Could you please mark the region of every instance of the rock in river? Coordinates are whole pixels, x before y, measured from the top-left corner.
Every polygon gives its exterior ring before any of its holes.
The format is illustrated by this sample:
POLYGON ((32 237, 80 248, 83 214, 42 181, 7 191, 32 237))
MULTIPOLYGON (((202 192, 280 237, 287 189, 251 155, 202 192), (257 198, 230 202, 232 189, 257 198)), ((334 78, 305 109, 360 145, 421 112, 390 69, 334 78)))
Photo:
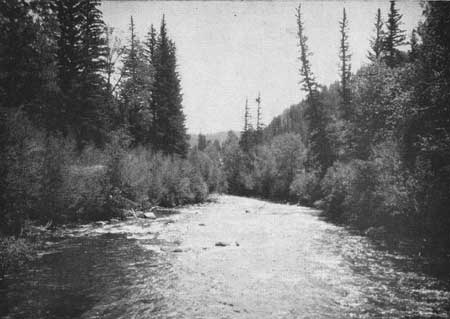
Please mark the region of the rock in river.
POLYGON ((220 241, 218 242, 217 243, 216 241, 215 246, 221 247, 224 247, 229 245, 229 243, 224 242, 220 241))
POLYGON ((146 212, 142 215, 146 216, 144 217, 150 219, 155 219, 156 217, 154 213, 150 212, 146 212))

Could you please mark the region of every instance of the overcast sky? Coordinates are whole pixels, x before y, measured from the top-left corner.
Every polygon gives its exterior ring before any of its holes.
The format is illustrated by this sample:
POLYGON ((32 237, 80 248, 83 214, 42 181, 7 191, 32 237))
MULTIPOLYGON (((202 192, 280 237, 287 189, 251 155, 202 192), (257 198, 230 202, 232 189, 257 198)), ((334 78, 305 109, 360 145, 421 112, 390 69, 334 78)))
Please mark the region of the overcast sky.
MULTIPOLYGON (((102 9, 106 23, 115 28, 116 34, 125 41, 131 14, 134 18, 138 34, 143 38, 152 22, 159 28, 161 17, 165 14, 170 37, 175 41, 177 47, 178 69, 181 77, 184 111, 187 117, 187 128, 189 133, 208 133, 232 129, 241 130, 243 126, 243 109, 247 95, 251 106, 255 106, 255 98, 261 90, 264 123, 268 124, 272 118, 291 105, 299 102, 303 96, 299 84, 299 68, 295 12, 298 2, 283 1, 219 2, 201 1, 197 2, 155 1, 103 1, 102 9)), ((302 6, 305 27, 312 56, 312 68, 321 83, 328 84, 338 79, 338 47, 339 39, 338 22, 345 6, 350 24, 350 41, 353 70, 367 62, 366 54, 377 8, 382 9, 382 15, 386 18, 389 1, 303 1, 302 6)), ((410 32, 420 19, 422 10, 418 2, 405 1, 396 3, 403 17, 403 28, 410 32)))

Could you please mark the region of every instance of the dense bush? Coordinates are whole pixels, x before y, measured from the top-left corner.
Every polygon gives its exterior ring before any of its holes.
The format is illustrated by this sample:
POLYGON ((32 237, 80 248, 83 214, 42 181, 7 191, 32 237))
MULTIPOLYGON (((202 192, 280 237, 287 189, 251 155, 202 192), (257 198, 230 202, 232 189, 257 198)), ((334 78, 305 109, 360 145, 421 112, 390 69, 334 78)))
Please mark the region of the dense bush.
MULTIPOLYGON (((149 169, 141 181, 141 185, 146 185, 146 192, 147 198, 152 204, 172 207, 178 205, 203 201, 206 197, 208 193, 208 188, 201 175, 187 160, 176 157, 167 157, 157 152, 157 154, 147 154, 147 162, 140 165, 148 165, 149 169)), ((126 163, 123 167, 130 167, 126 163)), ((132 167, 133 170, 137 167, 132 167)))
POLYGON ((122 200, 137 206, 145 206, 147 202, 155 205, 172 206, 202 201, 207 197, 208 189, 215 190, 216 179, 213 162, 204 152, 187 159, 155 153, 144 147, 130 148, 130 138, 122 131, 116 131, 111 133, 104 148, 100 149, 92 145, 85 146, 81 152, 77 151, 73 139, 59 135, 45 134, 35 127, 31 123, 22 112, 14 112, 3 116, 2 126, 3 132, 2 137, 1 172, 2 205, 0 214, 1 234, 19 234, 25 219, 37 220, 43 223, 50 221, 56 224, 79 220, 96 220, 116 216, 120 211, 113 208, 126 208, 127 205, 119 205, 116 197, 120 196, 122 200))
POLYGON ((318 199, 320 188, 319 190, 320 182, 319 173, 316 171, 308 171, 304 170, 297 174, 294 179, 289 188, 289 193, 291 198, 296 201, 303 204, 310 205, 316 200, 318 199))
POLYGON ((0 153, 0 188, 1 192, 0 225, 2 233, 11 234, 18 233, 25 218, 32 208, 38 207, 42 191, 42 169, 44 161, 45 145, 45 135, 39 130, 32 126, 30 121, 25 117, 22 111, 13 112, 2 110, 1 125, 1 144, 2 150, 0 153))
POLYGON ((366 161, 358 160, 353 160, 347 163, 337 162, 329 168, 321 182, 321 188, 324 200, 324 210, 327 215, 336 219, 342 219, 363 228, 371 226, 384 226, 401 231, 416 217, 416 207, 413 194, 413 188, 416 184, 411 176, 405 178, 405 171, 401 164, 398 148, 394 142, 385 142, 374 148, 370 159, 366 161))
POLYGON ((215 147, 212 143, 206 147, 204 151, 200 151, 195 148, 190 152, 188 157, 189 161, 194 167, 197 172, 201 174, 201 176, 206 183, 208 187, 208 192, 222 192, 226 190, 225 176, 224 176, 222 168, 220 154, 220 150, 215 147))
POLYGON ((224 170, 227 180, 229 191, 233 193, 262 196, 274 199, 286 199, 289 195, 289 187, 295 176, 298 171, 303 168, 303 164, 305 157, 305 148, 301 141, 300 135, 289 133, 278 136, 268 143, 259 146, 248 152, 244 152, 239 146, 238 142, 231 134, 225 142, 223 148, 224 166, 224 170))
POLYGON ((349 163, 336 162, 331 168, 330 166, 320 184, 324 202, 324 209, 327 214, 328 215, 333 218, 340 218, 346 208, 345 205, 351 191, 352 184, 355 178, 355 170, 356 163, 353 161, 349 163))

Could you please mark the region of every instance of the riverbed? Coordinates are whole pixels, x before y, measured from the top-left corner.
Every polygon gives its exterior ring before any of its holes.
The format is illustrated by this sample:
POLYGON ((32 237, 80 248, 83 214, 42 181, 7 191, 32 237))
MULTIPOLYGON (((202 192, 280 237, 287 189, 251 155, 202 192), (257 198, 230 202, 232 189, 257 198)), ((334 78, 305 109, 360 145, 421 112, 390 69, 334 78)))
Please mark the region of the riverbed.
POLYGON ((352 230, 325 221, 318 211, 293 205, 277 204, 255 199, 230 196, 218 196, 214 202, 182 208, 177 214, 158 216, 157 220, 139 219, 85 225, 64 230, 63 235, 48 241, 39 254, 39 258, 22 271, 8 278, 8 288, 0 291, 0 318, 7 318, 375 318, 446 318, 450 316, 450 284, 447 273, 425 257, 385 248, 352 230))

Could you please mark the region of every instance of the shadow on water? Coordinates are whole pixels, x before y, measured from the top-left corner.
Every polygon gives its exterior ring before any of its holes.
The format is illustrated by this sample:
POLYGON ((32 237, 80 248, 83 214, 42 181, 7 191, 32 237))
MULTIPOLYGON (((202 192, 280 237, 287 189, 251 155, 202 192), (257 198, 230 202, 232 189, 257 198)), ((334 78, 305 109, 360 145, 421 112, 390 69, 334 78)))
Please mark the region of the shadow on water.
POLYGON ((156 310, 162 314, 165 306, 165 299, 157 288, 170 273, 171 264, 163 257, 150 250, 145 250, 133 239, 129 239, 123 234, 101 234, 103 235, 68 238, 54 243, 50 251, 47 251, 26 270, 8 279, 9 284, 8 288, 1 291, 0 299, 4 302, 0 313, 1 318, 105 318, 128 318, 138 313, 150 313, 156 310), (147 279, 149 278, 160 278, 160 283, 147 279))
POLYGON ((364 295, 367 301, 360 310, 359 315, 386 317, 397 317, 401 313, 400 317, 411 318, 445 318, 450 315, 450 256, 448 251, 436 248, 419 240, 397 236, 389 233, 376 237, 367 236, 357 229, 329 219, 322 214, 318 214, 319 219, 339 227, 330 231, 329 237, 337 236, 335 253, 342 257, 359 281, 364 284, 364 295))
POLYGON ((370 244, 372 248, 379 251, 387 256, 399 256, 391 261, 401 270, 415 269, 443 282, 447 282, 450 288, 450 246, 430 239, 407 237, 403 235, 387 231, 379 236, 373 236, 367 235, 362 231, 346 224, 341 221, 331 218, 320 211, 316 212, 319 219, 343 228, 347 232, 353 236, 358 236, 362 238, 370 244))

